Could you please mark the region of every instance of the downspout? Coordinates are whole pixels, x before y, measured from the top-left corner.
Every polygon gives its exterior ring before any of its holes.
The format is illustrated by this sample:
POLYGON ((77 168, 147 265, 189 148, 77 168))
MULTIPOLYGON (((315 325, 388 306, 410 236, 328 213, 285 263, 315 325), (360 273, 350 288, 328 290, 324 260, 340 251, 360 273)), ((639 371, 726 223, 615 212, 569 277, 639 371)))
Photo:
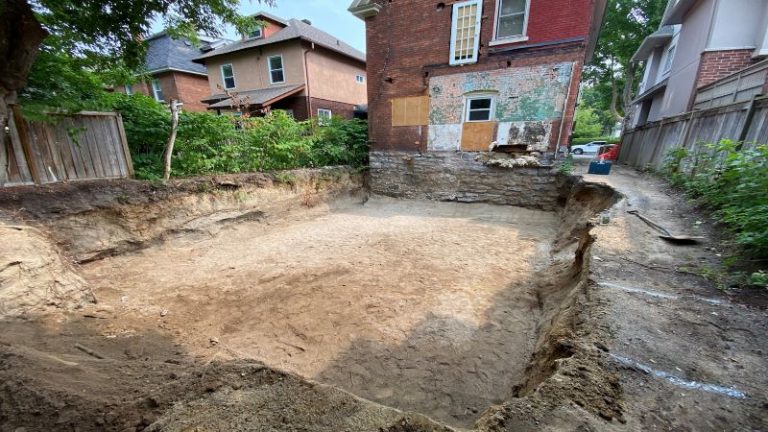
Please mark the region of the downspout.
MULTIPOLYGON (((576 72, 576 66, 577 62, 574 62, 574 66, 572 70, 567 92, 563 107, 561 120, 558 135, 554 158, 556 160, 558 159, 561 142, 568 106, 568 102, 571 96, 574 79, 574 76, 576 72)), ((576 104, 574 104, 574 115, 575 117, 576 104)))
POLYGON ((304 68, 306 92, 307 104, 307 108, 308 120, 312 118, 311 94, 310 87, 309 75, 308 71, 309 67, 308 58, 308 54, 315 49, 315 45, 313 41, 311 44, 311 50, 304 50, 304 68))

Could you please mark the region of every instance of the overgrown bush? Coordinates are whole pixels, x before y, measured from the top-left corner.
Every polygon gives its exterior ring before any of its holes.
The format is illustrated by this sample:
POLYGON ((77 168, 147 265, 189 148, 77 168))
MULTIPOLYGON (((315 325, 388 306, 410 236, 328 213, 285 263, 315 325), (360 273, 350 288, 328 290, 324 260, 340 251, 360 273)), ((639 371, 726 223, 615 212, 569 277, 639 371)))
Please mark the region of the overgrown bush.
POLYGON ((692 153, 681 147, 669 152, 664 169, 666 175, 672 183, 683 188, 689 195, 705 206, 713 210, 716 218, 731 228, 735 235, 735 242, 743 247, 746 253, 761 257, 768 257, 768 144, 745 146, 730 140, 724 140, 717 144, 709 144, 702 147, 698 152, 692 153))
MULTIPOLYGON (((318 125, 316 121, 296 121, 283 111, 275 111, 266 117, 256 118, 245 118, 207 113, 181 113, 178 134, 174 149, 172 172, 174 176, 188 176, 217 173, 232 173, 339 165, 350 165, 354 167, 364 167, 367 163, 368 144, 367 123, 360 120, 347 120, 335 118, 318 125)), ((129 96, 117 94, 110 96, 110 106, 122 114, 137 176, 146 179, 160 178, 162 174, 162 155, 170 130, 170 114, 167 108, 150 98, 142 95, 129 96)))

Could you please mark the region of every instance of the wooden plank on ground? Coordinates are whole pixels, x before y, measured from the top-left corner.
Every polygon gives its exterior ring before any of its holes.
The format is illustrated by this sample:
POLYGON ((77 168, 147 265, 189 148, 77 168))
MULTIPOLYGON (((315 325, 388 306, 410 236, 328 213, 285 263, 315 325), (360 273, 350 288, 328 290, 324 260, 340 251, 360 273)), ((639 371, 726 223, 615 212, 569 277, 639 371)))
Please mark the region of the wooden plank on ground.
POLYGON ((464 151, 473 152, 488 151, 492 142, 495 141, 497 124, 496 122, 465 122, 463 126, 461 144, 461 150, 464 151))

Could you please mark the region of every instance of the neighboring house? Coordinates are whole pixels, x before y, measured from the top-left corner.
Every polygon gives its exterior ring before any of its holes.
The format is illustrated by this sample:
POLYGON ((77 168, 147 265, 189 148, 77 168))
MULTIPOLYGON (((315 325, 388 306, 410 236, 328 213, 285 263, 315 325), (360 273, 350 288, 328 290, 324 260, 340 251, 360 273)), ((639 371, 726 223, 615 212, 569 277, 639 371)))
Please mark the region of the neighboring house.
POLYGON ((262 115, 272 110, 285 110, 301 121, 311 117, 328 118, 332 115, 351 118, 364 108, 367 100, 365 55, 337 38, 312 26, 310 22, 293 19, 287 21, 268 13, 258 13, 253 17, 264 25, 238 42, 224 46, 198 57, 195 61, 204 64, 209 74, 209 92, 204 99, 210 109, 218 112, 238 110, 240 104, 244 105, 249 114, 262 115))
POLYGON ((478 0, 447 2, 423 0, 405 0, 394 2, 374 0, 355 0, 348 10, 366 22, 367 38, 369 109, 373 165, 379 159, 395 159, 394 152, 431 153, 488 152, 493 142, 499 148, 544 158, 555 153, 557 147, 568 143, 583 65, 593 51, 601 25, 605 6, 605 0, 478 0))
MULTIPOLYGON (((644 40, 632 59, 634 63, 644 62, 645 68, 643 80, 639 87, 638 96, 633 102, 631 127, 688 112, 693 108, 698 93, 717 82, 756 63, 768 55, 768 0, 670 0, 662 20, 660 29, 644 40)), ((755 86, 747 98, 762 90, 762 84, 755 86)))
POLYGON ((148 47, 144 66, 145 72, 150 78, 148 82, 141 82, 117 87, 116 91, 129 94, 138 93, 150 96, 161 102, 169 102, 172 98, 183 102, 183 109, 187 111, 205 111, 208 106, 200 101, 209 95, 209 90, 207 72, 205 66, 191 61, 202 54, 226 43, 228 41, 202 37, 198 46, 185 39, 173 39, 164 32, 152 36, 147 39, 148 47))

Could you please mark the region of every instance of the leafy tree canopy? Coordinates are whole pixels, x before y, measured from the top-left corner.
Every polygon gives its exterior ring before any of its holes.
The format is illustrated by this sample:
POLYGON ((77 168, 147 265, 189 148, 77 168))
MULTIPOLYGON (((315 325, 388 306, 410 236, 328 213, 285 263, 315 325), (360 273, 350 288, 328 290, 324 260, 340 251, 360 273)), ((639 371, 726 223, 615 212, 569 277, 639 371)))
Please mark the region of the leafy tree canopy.
POLYGON ((585 70, 585 83, 598 97, 588 102, 590 107, 599 112, 607 108, 616 121, 623 119, 624 109, 632 99, 631 86, 630 91, 624 92, 626 85, 639 81, 639 71, 631 66, 629 61, 645 38, 658 29, 668 0, 613 0, 608 2, 603 26, 592 61, 585 70))
POLYGON ((575 119, 576 125, 573 134, 575 138, 582 138, 599 137, 603 130, 603 126, 600 121, 600 119, 595 110, 580 105, 576 112, 575 119))

